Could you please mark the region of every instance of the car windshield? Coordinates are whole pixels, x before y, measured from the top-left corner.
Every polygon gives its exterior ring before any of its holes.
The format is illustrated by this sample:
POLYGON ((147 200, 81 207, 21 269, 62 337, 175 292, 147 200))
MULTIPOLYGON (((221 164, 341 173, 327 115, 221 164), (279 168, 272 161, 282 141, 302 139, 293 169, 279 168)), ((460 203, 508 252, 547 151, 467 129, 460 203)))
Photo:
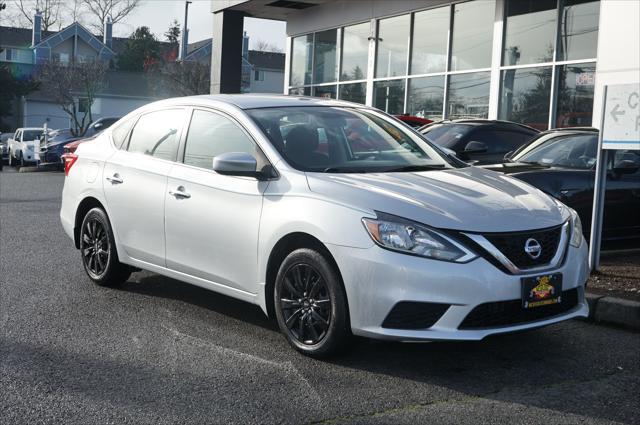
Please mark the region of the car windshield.
POLYGON ((258 124, 274 146, 291 166, 299 170, 317 172, 337 173, 396 172, 451 168, 452 164, 421 138, 403 126, 385 118, 377 112, 359 108, 319 106, 320 107, 287 107, 254 109, 245 111, 258 124))
POLYGON ((512 161, 537 164, 541 165, 583 169, 589 169, 595 164, 597 152, 597 134, 556 134, 551 137, 544 137, 535 141, 512 158, 512 161))
POLYGON ((29 141, 38 140, 43 131, 41 130, 24 130, 22 140, 25 141, 29 141))
POLYGON ((448 148, 452 148, 461 139, 475 127, 463 124, 438 124, 428 127, 421 132, 427 137, 427 139, 440 146, 448 148))

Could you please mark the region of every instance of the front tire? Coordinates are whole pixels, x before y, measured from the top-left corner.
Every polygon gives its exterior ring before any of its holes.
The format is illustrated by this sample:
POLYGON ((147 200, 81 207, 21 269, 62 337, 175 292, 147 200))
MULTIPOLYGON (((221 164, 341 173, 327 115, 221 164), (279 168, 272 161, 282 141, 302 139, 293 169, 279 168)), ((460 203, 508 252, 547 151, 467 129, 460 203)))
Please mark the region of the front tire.
POLYGON ((295 250, 287 256, 281 265, 276 278, 274 294, 274 303, 276 316, 280 329, 294 348, 305 355, 318 358, 330 356, 348 347, 351 336, 346 296, 338 273, 334 266, 320 252, 310 249, 304 248, 295 250))
POLYGON ((127 280, 131 273, 130 267, 119 262, 114 238, 111 226, 106 213, 100 208, 92 208, 85 216, 82 223, 80 231, 80 250, 84 269, 91 281, 101 286, 116 286, 122 284, 127 280))

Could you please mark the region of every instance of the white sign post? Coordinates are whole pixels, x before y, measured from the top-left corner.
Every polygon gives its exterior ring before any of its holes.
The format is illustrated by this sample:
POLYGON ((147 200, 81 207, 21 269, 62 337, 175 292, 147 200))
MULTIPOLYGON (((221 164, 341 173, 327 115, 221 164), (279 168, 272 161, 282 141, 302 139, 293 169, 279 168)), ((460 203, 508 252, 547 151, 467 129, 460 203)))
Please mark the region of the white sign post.
POLYGON ((600 128, 594 191, 594 197, 589 250, 589 263, 591 270, 598 270, 602 235, 602 225, 606 184, 608 156, 608 151, 620 149, 625 150, 640 150, 640 82, 639 83, 625 84, 604 86, 602 115, 600 128))

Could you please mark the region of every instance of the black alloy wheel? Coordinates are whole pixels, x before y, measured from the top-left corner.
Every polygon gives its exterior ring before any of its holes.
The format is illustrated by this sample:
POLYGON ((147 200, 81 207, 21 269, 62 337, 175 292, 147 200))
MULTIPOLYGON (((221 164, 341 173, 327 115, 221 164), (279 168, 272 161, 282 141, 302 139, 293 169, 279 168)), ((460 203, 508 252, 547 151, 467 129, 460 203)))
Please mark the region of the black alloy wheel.
POLYGON ((286 272, 284 278, 284 286, 280 294, 280 305, 287 328, 299 342, 308 345, 318 344, 326 335, 331 321, 331 303, 327 286, 321 274, 311 264, 299 263, 290 267, 286 272))
POLYGON ((120 263, 118 256, 114 237, 110 222, 105 212, 100 208, 92 208, 85 216, 79 230, 79 246, 83 264, 85 271, 90 279, 95 283, 102 286, 116 286, 126 281, 133 270, 128 265, 120 263))
POLYGON ((102 223, 97 217, 89 217, 83 224, 81 236, 81 250, 84 263, 87 272, 95 278, 98 278, 104 274, 111 255, 111 247, 107 232, 102 223))
POLYGON ((281 331, 287 339, 290 345, 303 354, 317 358, 329 356, 347 348, 351 339, 351 332, 346 294, 337 266, 330 259, 330 254, 321 249, 299 248, 290 253, 281 263, 276 278, 273 296, 276 318, 281 331))

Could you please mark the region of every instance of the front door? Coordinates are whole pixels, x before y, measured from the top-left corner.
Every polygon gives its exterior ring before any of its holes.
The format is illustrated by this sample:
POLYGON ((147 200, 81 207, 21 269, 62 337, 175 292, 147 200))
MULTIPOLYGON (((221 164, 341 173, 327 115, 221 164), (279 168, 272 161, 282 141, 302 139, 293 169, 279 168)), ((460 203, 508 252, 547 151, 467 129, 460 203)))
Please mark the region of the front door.
POLYGON ((185 143, 183 161, 171 169, 168 181, 165 214, 167 267, 203 279, 256 294, 258 232, 264 191, 269 183, 250 177, 238 177, 221 175, 212 170, 213 158, 218 155, 230 152, 246 152, 256 157, 259 168, 266 164, 266 159, 251 137, 231 118, 213 111, 195 109, 193 113, 185 143))
POLYGON ((103 185, 109 209, 111 223, 121 245, 129 257, 156 265, 165 266, 164 205, 168 174, 176 159, 180 139, 185 120, 186 113, 184 109, 171 109, 151 112, 141 116, 124 145, 105 164, 103 185))

